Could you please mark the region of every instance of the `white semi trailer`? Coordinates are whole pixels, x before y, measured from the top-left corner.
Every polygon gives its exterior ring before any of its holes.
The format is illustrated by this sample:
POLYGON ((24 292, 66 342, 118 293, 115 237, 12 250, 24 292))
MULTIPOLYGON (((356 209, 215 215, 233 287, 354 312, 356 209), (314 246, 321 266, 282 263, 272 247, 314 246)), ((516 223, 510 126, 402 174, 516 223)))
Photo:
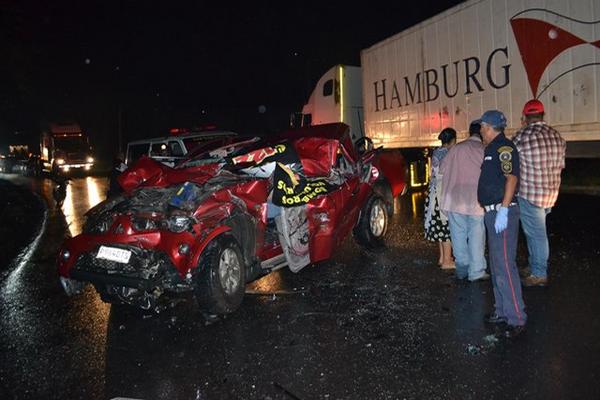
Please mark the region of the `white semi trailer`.
POLYGON ((437 134, 445 127, 454 127, 462 137, 467 136, 468 124, 489 109, 500 109, 508 118, 508 136, 519 128, 522 108, 527 99, 537 98, 545 104, 547 122, 559 130, 568 142, 567 157, 600 157, 600 3, 596 0, 469 0, 361 51, 361 68, 339 65, 332 68, 321 78, 302 111, 301 125, 310 125, 341 121, 350 125, 354 139, 364 136, 387 149, 401 149, 410 167, 410 183, 414 188, 427 182, 427 150, 438 145, 437 134))

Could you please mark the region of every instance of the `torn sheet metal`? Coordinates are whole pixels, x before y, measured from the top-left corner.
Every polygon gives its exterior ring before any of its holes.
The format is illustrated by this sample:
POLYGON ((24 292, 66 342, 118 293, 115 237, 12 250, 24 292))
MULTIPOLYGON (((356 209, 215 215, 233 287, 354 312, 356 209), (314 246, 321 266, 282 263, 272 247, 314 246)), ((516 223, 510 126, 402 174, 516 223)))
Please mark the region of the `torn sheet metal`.
POLYGON ((281 244, 288 264, 291 271, 297 272, 310 263, 309 234, 309 229, 306 206, 302 205, 297 207, 281 208, 281 213, 275 219, 281 244))

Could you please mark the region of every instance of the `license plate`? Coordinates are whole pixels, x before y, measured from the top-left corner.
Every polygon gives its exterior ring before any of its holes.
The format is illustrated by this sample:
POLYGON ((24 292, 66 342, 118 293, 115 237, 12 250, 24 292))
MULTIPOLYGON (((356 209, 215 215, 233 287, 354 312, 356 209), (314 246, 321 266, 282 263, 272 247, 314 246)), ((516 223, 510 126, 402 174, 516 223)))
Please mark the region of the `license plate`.
POLYGON ((117 262, 127 264, 131 256, 131 252, 130 251, 118 248, 104 246, 100 246, 100 248, 96 257, 99 258, 117 262))

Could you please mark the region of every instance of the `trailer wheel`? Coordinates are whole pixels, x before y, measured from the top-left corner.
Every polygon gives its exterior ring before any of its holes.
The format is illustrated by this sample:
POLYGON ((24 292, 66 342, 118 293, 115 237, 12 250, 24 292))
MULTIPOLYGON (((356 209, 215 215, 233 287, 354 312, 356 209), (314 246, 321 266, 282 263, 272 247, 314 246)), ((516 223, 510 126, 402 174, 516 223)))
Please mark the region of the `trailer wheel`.
POLYGON ((231 313, 237 309, 241 303, 245 292, 245 272, 244 259, 239 246, 234 238, 228 235, 222 235, 211 242, 200 257, 199 264, 194 275, 195 296, 201 309, 205 312, 218 315, 231 313))
POLYGON ((354 230, 354 236, 358 243, 366 247, 371 248, 380 247, 384 245, 388 226, 389 216, 388 209, 383 199, 377 195, 372 195, 368 200, 362 210, 357 224, 354 230))

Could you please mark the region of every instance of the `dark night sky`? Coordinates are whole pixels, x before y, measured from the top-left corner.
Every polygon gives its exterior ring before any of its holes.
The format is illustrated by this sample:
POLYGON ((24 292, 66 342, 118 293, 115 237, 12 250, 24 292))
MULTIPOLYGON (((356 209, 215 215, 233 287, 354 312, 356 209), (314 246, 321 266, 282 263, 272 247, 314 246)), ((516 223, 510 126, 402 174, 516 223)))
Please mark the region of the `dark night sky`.
POLYGON ((35 135, 44 121, 72 119, 79 121, 103 154, 116 150, 119 109, 125 140, 166 134, 167 127, 212 123, 243 133, 261 133, 285 129, 290 111, 299 110, 316 81, 327 69, 338 63, 359 65, 361 50, 460 2, 455 0, 407 2, 395 1, 354 3, 324 0, 320 2, 248 1, 237 3, 224 1, 158 2, 18 1, 4 1, 0 9, 0 47, 2 58, 0 65, 0 143, 35 135), (268 110, 263 114, 258 113, 260 104, 268 110))

